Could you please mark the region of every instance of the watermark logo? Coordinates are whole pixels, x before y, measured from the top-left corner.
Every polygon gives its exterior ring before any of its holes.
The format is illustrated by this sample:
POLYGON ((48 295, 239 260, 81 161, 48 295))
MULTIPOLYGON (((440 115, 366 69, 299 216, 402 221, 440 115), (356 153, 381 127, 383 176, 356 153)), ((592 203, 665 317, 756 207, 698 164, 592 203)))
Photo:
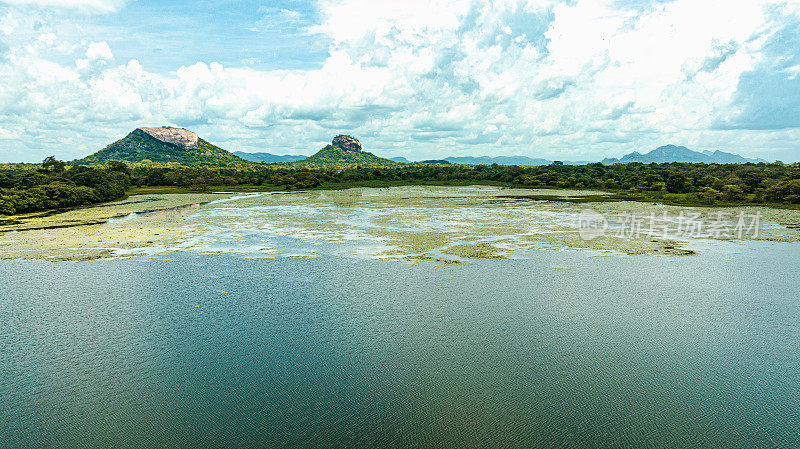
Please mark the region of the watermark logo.
POLYGON ((608 220, 601 214, 591 209, 583 209, 578 216, 578 228, 581 240, 591 240, 603 236, 607 230, 609 226, 608 220))
POLYGON ((582 240, 592 240, 607 234, 619 238, 677 238, 756 239, 759 235, 761 213, 757 212, 753 214, 745 214, 743 210, 736 214, 722 211, 718 211, 706 216, 696 212, 681 210, 678 214, 672 215, 665 211, 659 215, 653 212, 648 215, 624 213, 606 216, 591 209, 583 209, 578 216, 578 231, 582 240))

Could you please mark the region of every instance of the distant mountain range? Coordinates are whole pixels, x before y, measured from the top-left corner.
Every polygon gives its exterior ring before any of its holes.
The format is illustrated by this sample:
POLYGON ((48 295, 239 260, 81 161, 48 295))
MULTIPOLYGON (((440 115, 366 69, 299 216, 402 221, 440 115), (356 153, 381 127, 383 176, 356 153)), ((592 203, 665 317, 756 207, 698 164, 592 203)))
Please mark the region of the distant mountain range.
MULTIPOLYGON (((718 150, 713 152, 709 151, 697 152, 682 146, 666 145, 645 154, 633 152, 626 155, 621 158, 606 158, 602 160, 603 164, 629 163, 633 162, 646 163, 661 163, 684 162, 730 164, 769 162, 763 159, 749 159, 736 154, 723 152, 718 150)), ((474 165, 482 164, 489 165, 493 164, 504 165, 538 166, 553 164, 553 160, 523 156, 481 156, 479 157, 448 157, 442 160, 455 164, 474 165)), ((572 165, 581 165, 590 163, 593 161, 562 161, 563 164, 572 165)), ((403 157, 395 157, 389 159, 406 163, 413 162, 403 157)))
MULTIPOLYGON (((454 164, 469 165, 490 165, 494 164, 503 165, 512 165, 529 166, 548 165, 552 163, 552 160, 540 158, 533 158, 525 156, 498 156, 494 157, 486 156, 478 156, 476 157, 468 156, 462 157, 449 157, 439 160, 434 160, 416 161, 419 163, 441 163, 444 161, 454 164)), ((407 163, 415 163, 411 161, 404 157, 391 157, 390 159, 396 162, 407 163)), ((591 161, 563 161, 564 164, 577 165, 589 163, 591 161)))
MULTIPOLYGON (((311 156, 293 155, 276 155, 269 153, 228 152, 202 139, 195 133, 184 128, 162 127, 142 127, 134 130, 122 139, 111 144, 99 151, 75 162, 84 164, 101 163, 111 160, 134 162, 150 161, 158 163, 173 162, 191 166, 225 166, 258 163, 280 163, 309 167, 353 165, 372 166, 389 166, 401 163, 414 163, 403 157, 382 158, 362 150, 360 142, 352 136, 341 135, 334 138, 333 142, 311 156)), ((683 146, 666 145, 646 153, 632 152, 620 158, 604 158, 602 164, 635 163, 663 163, 680 162, 734 164, 768 162, 763 159, 748 159, 736 154, 719 151, 693 151, 683 146)), ((522 156, 484 156, 476 157, 463 156, 417 161, 421 164, 506 165, 536 166, 553 164, 552 160, 522 156)), ((563 164, 587 164, 591 161, 562 161, 563 164)))
POLYGON ((499 156, 495 157, 483 156, 473 157, 467 156, 465 157, 449 157, 442 159, 433 160, 411 161, 404 157, 391 157, 390 159, 396 162, 407 163, 440 163, 447 162, 451 164, 474 165, 479 165, 483 164, 488 165, 496 164, 501 165, 525 165, 529 166, 538 165, 548 165, 553 161, 539 158, 532 158, 525 156, 499 156))
POLYGON ((484 164, 489 165, 493 164, 504 165, 523 165, 530 166, 549 165, 554 161, 541 158, 533 158, 525 156, 501 156, 491 157, 487 156, 475 157, 468 157, 448 157, 444 159, 455 164, 464 164, 471 165, 484 164))
POLYGON ((634 162, 647 163, 661 163, 682 162, 705 163, 732 164, 769 162, 763 159, 748 159, 736 154, 723 152, 718 150, 713 152, 709 151, 696 152, 683 146, 667 145, 655 149, 645 154, 634 152, 625 155, 621 158, 606 158, 601 162, 605 164, 630 163, 634 162))
POLYGON ((302 155, 277 155, 269 153, 250 153, 239 151, 231 153, 242 159, 253 162, 263 162, 267 163, 284 162, 290 162, 299 161, 304 159, 308 156, 302 155))

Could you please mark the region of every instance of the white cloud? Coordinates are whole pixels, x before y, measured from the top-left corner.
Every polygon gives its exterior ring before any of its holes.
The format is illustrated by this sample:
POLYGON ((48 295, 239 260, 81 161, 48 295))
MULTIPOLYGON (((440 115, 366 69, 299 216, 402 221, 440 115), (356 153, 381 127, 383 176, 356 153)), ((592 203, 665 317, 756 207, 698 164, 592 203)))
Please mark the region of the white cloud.
POLYGON ((79 12, 102 14, 116 12, 127 3, 127 0, 0 0, 0 2, 15 6, 28 6, 59 9, 81 11, 79 12))
MULTIPOLYGON (((199 62, 170 73, 149 73, 138 60, 116 61, 106 41, 67 43, 52 33, 42 33, 38 39, 9 48, 6 60, 0 59, 0 76, 9 81, 0 86, 0 120, 8 136, 23 132, 15 153, 42 148, 31 160, 62 150, 60 157, 76 157, 90 153, 136 126, 166 124, 190 127, 225 148, 308 154, 340 131, 359 135, 370 150, 385 155, 402 155, 413 158, 442 157, 452 154, 521 154, 562 159, 596 159, 671 142, 689 144, 698 149, 722 149, 753 155, 775 146, 800 158, 795 143, 800 131, 789 129, 757 139, 751 131, 713 129, 717 118, 732 113, 740 78, 762 61, 776 15, 767 13, 776 1, 731 2, 722 8, 713 0, 676 0, 640 10, 618 8, 616 1, 584 0, 573 2, 506 0, 492 2, 444 1, 379 2, 364 0, 325 1, 320 4, 321 22, 310 31, 327 35, 331 40, 329 55, 317 69, 260 71, 199 62), (74 64, 64 63, 55 56, 75 52, 74 64), (75 147, 64 146, 64 135, 75 135, 75 147)), ((789 76, 797 76, 795 66, 780 68, 789 76)))
POLYGON ((103 60, 105 61, 114 59, 113 54, 107 42, 91 42, 89 45, 85 54, 90 61, 103 60))

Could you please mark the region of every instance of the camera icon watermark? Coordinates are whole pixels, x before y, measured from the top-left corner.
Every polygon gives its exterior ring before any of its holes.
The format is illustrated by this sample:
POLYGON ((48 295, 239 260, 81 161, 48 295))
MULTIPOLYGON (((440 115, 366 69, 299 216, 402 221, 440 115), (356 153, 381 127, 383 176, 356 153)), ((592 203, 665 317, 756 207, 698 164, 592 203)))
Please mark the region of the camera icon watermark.
POLYGON ((609 226, 608 220, 601 214, 591 209, 583 209, 578 216, 578 229, 581 239, 589 241, 604 235, 609 226))

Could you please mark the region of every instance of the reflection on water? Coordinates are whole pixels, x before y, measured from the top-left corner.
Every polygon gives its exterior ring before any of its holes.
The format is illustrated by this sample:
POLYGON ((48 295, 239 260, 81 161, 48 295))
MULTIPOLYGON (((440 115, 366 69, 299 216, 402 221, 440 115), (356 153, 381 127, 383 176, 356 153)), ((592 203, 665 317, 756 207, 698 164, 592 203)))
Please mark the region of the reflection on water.
POLYGON ((154 211, 138 213, 137 212, 131 213, 122 217, 112 218, 107 221, 111 224, 122 223, 144 216, 156 216, 160 218, 176 218, 185 217, 197 213, 200 209, 200 205, 198 202, 193 204, 154 211))
POLYGON ((78 263, 0 261, 0 420, 0 447, 634 447, 798 447, 800 422, 800 287, 795 281, 800 253, 798 244, 765 245, 725 243, 688 258, 599 256, 597 252, 543 251, 528 260, 483 261, 468 265, 405 264, 324 256, 313 259, 246 259, 240 256, 181 253, 164 258, 78 263))

